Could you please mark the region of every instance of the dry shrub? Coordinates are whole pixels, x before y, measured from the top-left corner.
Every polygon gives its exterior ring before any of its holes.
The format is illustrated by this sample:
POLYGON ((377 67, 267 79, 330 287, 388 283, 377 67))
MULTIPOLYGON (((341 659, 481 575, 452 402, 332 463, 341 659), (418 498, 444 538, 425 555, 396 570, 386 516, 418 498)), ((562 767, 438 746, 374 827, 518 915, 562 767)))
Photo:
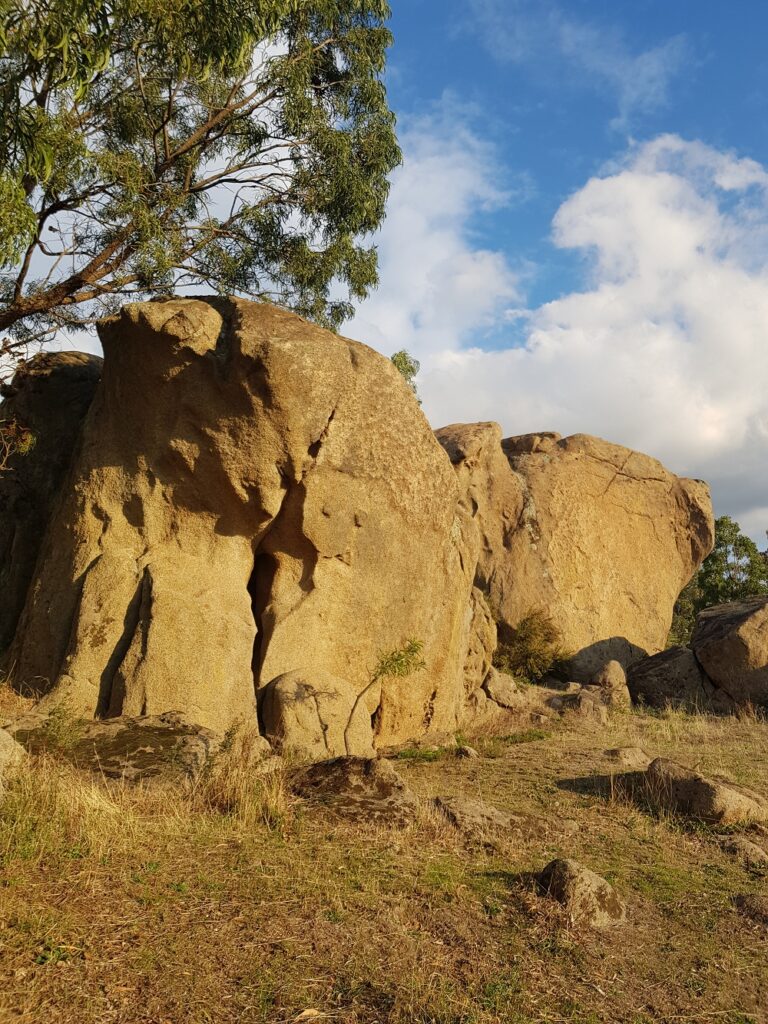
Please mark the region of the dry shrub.
POLYGON ((514 629, 501 622, 497 623, 499 640, 493 659, 494 666, 501 671, 530 682, 535 682, 550 673, 561 673, 569 656, 564 647, 560 630, 549 614, 539 609, 534 609, 524 616, 514 629))
POLYGON ((264 760, 262 751, 263 739, 254 727, 237 726, 228 732, 219 750, 199 778, 190 788, 190 799, 193 807, 205 812, 213 812, 235 817, 247 828, 261 824, 273 828, 281 827, 287 819, 290 803, 286 781, 285 760, 273 756, 264 760))

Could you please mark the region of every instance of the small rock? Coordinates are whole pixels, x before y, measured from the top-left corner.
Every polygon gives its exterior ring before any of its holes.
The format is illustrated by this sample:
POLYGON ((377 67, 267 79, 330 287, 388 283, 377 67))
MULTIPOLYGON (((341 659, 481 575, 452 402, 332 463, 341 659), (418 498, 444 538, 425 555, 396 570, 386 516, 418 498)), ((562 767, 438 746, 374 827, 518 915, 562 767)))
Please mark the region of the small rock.
POLYGON ((543 726, 548 724, 552 721, 551 717, 543 713, 537 712, 530 713, 530 720, 533 725, 543 726))
POLYGON ((351 684, 320 669, 287 672, 270 681, 260 692, 259 709, 267 737, 280 752, 292 752, 302 759, 320 761, 339 756, 353 756, 368 758, 375 756, 370 712, 364 699, 351 684))
POLYGON ((392 765, 382 760, 351 757, 341 757, 310 765, 298 772, 291 781, 291 788, 298 795, 308 800, 328 807, 341 817, 375 824, 406 825, 414 821, 418 807, 418 799, 392 765))
POLYGON ((754 894, 743 894, 735 897, 734 901, 736 906, 744 915, 761 924, 768 926, 768 897, 754 894))
POLYGON ((608 709, 601 699, 587 687, 582 687, 577 694, 566 697, 563 704, 563 711, 569 711, 579 717, 597 724, 606 724, 608 720, 608 709))
POLYGON ((727 836, 721 842, 722 849, 727 853, 740 859, 748 869, 757 870, 768 867, 768 853, 762 847, 743 836, 727 836))
POLYGON ((513 708, 521 704, 521 693, 513 677, 507 674, 503 673, 492 667, 489 671, 483 683, 483 688, 490 700, 504 708, 513 708))
POLYGON ((437 797, 433 802, 436 808, 457 828, 461 831, 474 834, 481 834, 494 829, 505 829, 524 820, 521 816, 502 811, 494 806, 483 801, 463 796, 437 797))
POLYGON ((626 747, 614 748, 605 751, 604 753, 607 758, 625 768, 632 770, 646 770, 651 763, 651 759, 642 748, 631 746, 626 747))
POLYGON ((473 747, 466 745, 461 745, 456 747, 455 752, 455 757, 462 759, 476 759, 480 758, 479 752, 473 747))
POLYGON ((599 688, 603 701, 610 707, 620 707, 627 708, 631 707, 631 698, 627 683, 626 673, 621 663, 615 660, 610 660, 604 664, 600 670, 592 677, 591 683, 599 688))
POLYGON ((568 859, 556 859, 547 865, 539 877, 539 883, 543 891, 563 905, 573 922, 599 929, 622 923, 626 917, 626 910, 614 889, 606 880, 576 861, 568 859))
POLYGON ((646 770, 643 785, 647 796, 660 807, 713 824, 729 824, 754 821, 768 821, 768 801, 753 791, 729 782, 701 775, 665 758, 656 758, 646 770))

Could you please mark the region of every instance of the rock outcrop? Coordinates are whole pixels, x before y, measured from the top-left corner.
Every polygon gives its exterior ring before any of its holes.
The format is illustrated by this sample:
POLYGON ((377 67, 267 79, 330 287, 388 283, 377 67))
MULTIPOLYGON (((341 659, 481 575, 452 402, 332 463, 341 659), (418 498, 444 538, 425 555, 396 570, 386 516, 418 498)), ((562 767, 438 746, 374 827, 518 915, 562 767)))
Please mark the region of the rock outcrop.
POLYGON ((628 685, 633 701, 661 709, 669 705, 703 710, 712 706, 717 696, 690 648, 677 646, 671 648, 640 661, 631 667, 628 673, 628 685))
POLYGON ((700 612, 697 618, 691 644, 697 663, 711 684, 735 704, 751 703, 764 706, 768 705, 768 597, 757 597, 750 600, 711 607, 700 612))
POLYGON ((0 418, 17 421, 34 435, 35 443, 29 454, 12 456, 8 472, 3 475, 0 487, 0 649, 0 656, 12 641, 34 571, 39 549, 58 494, 71 462, 85 415, 92 401, 101 372, 102 360, 95 356, 77 352, 42 353, 28 362, 5 390, 0 418))
POLYGON ((15 681, 53 703, 66 701, 73 713, 100 717, 157 715, 174 710, 218 732, 255 715, 255 692, 287 672, 321 670, 347 683, 357 695, 367 690, 381 653, 399 649, 410 637, 422 641, 425 667, 406 678, 383 678, 372 712, 377 746, 456 728, 466 699, 463 672, 469 636, 469 599, 477 556, 472 519, 457 506, 457 480, 414 397, 391 362, 364 345, 344 339, 269 305, 236 300, 172 299, 129 305, 99 330, 105 354, 102 378, 82 432, 69 482, 44 540, 10 656, 15 681))
POLYGON ((624 667, 664 647, 676 598, 712 546, 714 525, 708 488, 702 482, 675 477, 651 457, 586 435, 531 434, 502 440, 500 428, 493 423, 447 426, 436 433, 455 468, 465 510, 477 523, 482 537, 476 580, 500 622, 513 629, 533 608, 545 610, 561 630, 565 648, 574 654, 571 670, 575 679, 586 680, 609 660, 618 660, 624 667))
POLYGON ((726 713, 744 705, 768 706, 768 598, 758 597, 746 601, 720 605, 705 609, 698 615, 690 648, 676 646, 633 665, 629 673, 628 682, 633 699, 655 707, 678 705, 726 713))

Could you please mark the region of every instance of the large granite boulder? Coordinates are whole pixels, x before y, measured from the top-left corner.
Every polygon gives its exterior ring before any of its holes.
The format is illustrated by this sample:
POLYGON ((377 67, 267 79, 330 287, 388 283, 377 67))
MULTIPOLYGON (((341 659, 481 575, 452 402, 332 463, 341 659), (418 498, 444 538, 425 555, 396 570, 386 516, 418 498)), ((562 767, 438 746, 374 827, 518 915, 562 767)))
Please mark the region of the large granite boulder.
POLYGON ((69 484, 47 532, 10 655, 15 682, 44 697, 44 703, 66 702, 74 714, 100 717, 157 715, 174 710, 217 732, 255 716, 255 692, 283 673, 319 669, 346 683, 358 694, 367 691, 382 653, 399 649, 410 637, 422 641, 425 667, 406 678, 383 678, 372 715, 377 746, 456 728, 464 706, 469 600, 477 557, 474 524, 458 503, 457 480, 412 393, 390 361, 363 345, 334 335, 270 305, 237 300, 173 299, 129 305, 99 330, 105 354, 102 379, 83 429, 69 484))
POLYGON ((658 707, 678 705, 727 713, 746 704, 768 706, 768 597, 759 598, 716 606, 703 610, 697 617, 691 648, 674 647, 639 662, 630 669, 628 682, 633 699, 658 707))
POLYGON ((705 609, 697 617, 691 645, 697 661, 713 686, 736 704, 768 705, 768 597, 763 596, 744 601, 720 605, 705 609))
POLYGON ((476 579, 500 622, 513 629, 533 609, 545 610, 561 630, 565 648, 574 654, 571 670, 574 679, 587 680, 610 659, 626 666, 665 647, 675 599, 712 546, 714 526, 708 487, 701 482, 676 477, 651 457, 586 435, 531 434, 503 440, 497 423, 451 425, 436 432, 456 470, 465 510, 477 520, 482 540, 476 579))
POLYGON ((703 670, 692 650, 686 647, 676 646, 641 660, 630 668, 628 675, 628 683, 630 694, 635 702, 662 709, 668 706, 684 707, 693 710, 726 712, 734 709, 734 703, 725 692, 717 689, 703 670))
POLYGON ((3 388, 4 400, 0 408, 0 419, 15 420, 34 435, 35 445, 27 455, 12 455, 8 471, 0 475, 0 634, 0 655, 12 641, 33 574, 42 536, 46 529, 56 499, 69 467, 85 415, 92 401, 101 372, 102 360, 95 356, 77 352, 40 353, 18 371, 11 384, 3 388))

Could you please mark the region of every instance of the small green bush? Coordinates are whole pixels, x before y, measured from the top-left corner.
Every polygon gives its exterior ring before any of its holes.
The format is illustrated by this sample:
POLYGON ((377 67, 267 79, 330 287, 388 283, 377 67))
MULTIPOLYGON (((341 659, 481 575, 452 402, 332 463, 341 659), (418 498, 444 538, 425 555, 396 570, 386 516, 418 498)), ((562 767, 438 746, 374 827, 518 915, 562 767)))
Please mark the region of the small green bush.
POLYGON ((563 645, 562 635, 557 625, 547 613, 541 610, 532 610, 522 618, 514 630, 502 622, 498 623, 498 645, 493 657, 494 667, 515 677, 534 682, 551 673, 560 675, 569 656, 563 645))

